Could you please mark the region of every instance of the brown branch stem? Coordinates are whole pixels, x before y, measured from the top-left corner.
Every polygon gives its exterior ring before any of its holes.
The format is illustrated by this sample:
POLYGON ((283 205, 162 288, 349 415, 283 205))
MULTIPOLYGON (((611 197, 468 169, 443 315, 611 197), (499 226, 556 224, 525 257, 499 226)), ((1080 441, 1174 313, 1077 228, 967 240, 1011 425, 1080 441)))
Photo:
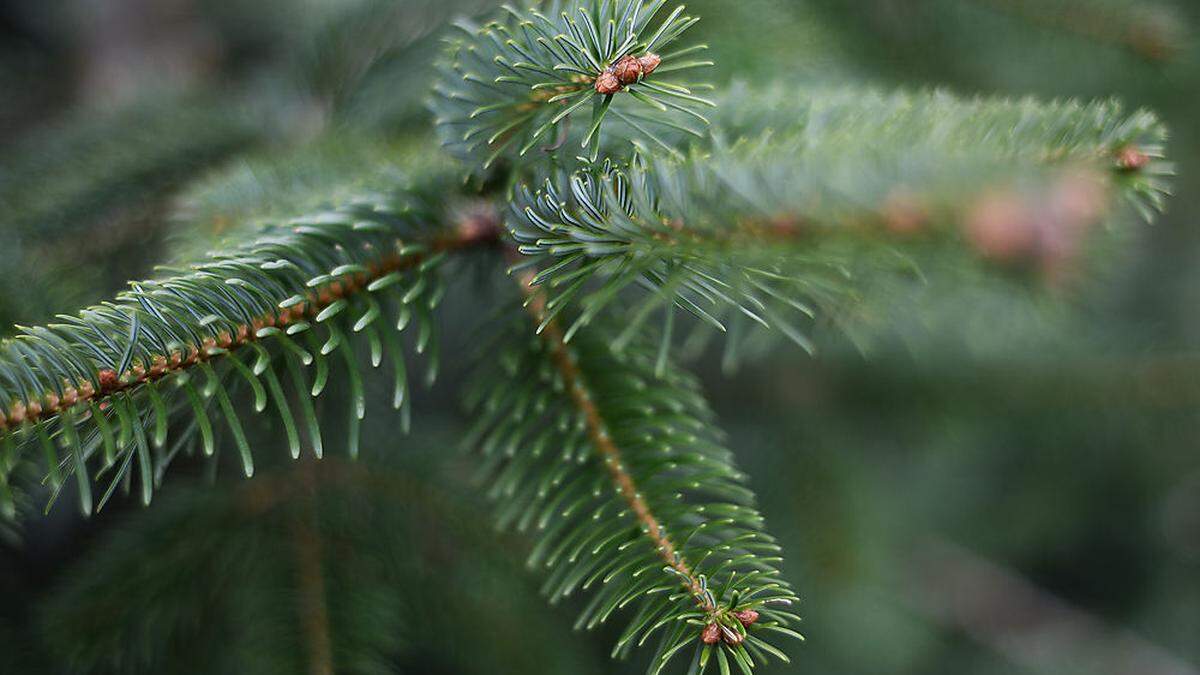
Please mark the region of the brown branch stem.
POLYGON ((99 370, 97 374, 98 387, 89 381, 73 384, 66 381, 62 396, 52 393, 26 403, 18 401, 6 409, 0 409, 0 431, 50 418, 81 403, 101 400, 118 393, 156 382, 227 353, 231 353, 258 340, 257 332, 266 327, 282 328, 314 317, 334 302, 360 293, 374 281, 392 273, 416 268, 431 255, 492 246, 499 241, 499 225, 485 227, 472 220, 451 232, 432 239, 428 244, 428 253, 385 255, 368 266, 367 272, 347 274, 309 293, 306 301, 286 309, 277 310, 211 338, 206 338, 202 344, 169 354, 152 356, 149 364, 139 362, 120 375, 111 370, 99 370))
POLYGON ((316 497, 316 479, 312 462, 308 462, 301 470, 304 496, 291 523, 291 531, 296 557, 295 561, 298 587, 297 609, 305 640, 305 645, 308 655, 308 674, 313 675, 334 675, 334 669, 331 635, 323 566, 323 553, 320 535, 313 523, 317 515, 313 502, 316 497))
MULTIPOLYGON (((584 376, 566 342, 563 331, 556 321, 549 321, 541 333, 541 337, 550 348, 553 360, 575 405, 584 415, 589 436, 620 495, 634 514, 638 522, 653 542, 660 557, 685 580, 684 585, 705 612, 714 612, 718 609, 707 599, 700 580, 684 559, 647 503, 624 464, 621 451, 615 443, 599 410, 586 385, 584 376)), ((526 308, 539 326, 546 315, 546 300, 541 290, 532 284, 535 274, 533 270, 525 270, 516 277, 526 300, 526 308)))

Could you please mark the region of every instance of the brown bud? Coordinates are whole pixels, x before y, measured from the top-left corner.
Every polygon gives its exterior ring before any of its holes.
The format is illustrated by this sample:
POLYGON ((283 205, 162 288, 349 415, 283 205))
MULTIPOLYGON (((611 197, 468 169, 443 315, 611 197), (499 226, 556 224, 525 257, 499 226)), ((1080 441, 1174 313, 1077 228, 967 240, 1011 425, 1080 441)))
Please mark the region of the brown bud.
POLYGON ((484 241, 497 238, 502 231, 502 219, 493 206, 488 203, 482 201, 471 204, 462 211, 458 219, 457 232, 460 239, 464 241, 484 241))
POLYGON ((729 628, 721 625, 720 630, 725 642, 731 646, 737 646, 743 643, 745 639, 744 635, 738 631, 729 628))
POLYGON ((1021 195, 1010 191, 1002 191, 985 194, 973 207, 966 220, 967 237, 973 247, 985 257, 997 260, 1010 261, 1030 256, 1038 245, 1038 228, 1037 215, 1021 195))
POLYGON ((652 53, 648 53, 637 59, 641 69, 642 77, 647 76, 654 72, 661 65, 662 61, 661 57, 659 55, 652 53))
POLYGON ((641 78, 643 71, 640 61, 632 56, 627 55, 612 66, 613 73, 623 85, 630 85, 635 83, 641 78))
POLYGON ((110 390, 115 388, 120 384, 120 379, 115 370, 109 369, 101 369, 98 374, 98 379, 101 390, 104 391, 110 390))
POLYGON ((795 238, 802 233, 804 223, 800 217, 794 214, 781 214, 770 218, 770 234, 781 239, 795 238))
POLYGON ((888 196, 883 206, 882 213, 885 225, 890 232, 899 235, 911 235, 920 231, 927 225, 929 214, 921 200, 913 194, 903 190, 897 190, 888 196))
POLYGON ((20 402, 16 402, 12 405, 10 417, 13 424, 18 425, 22 424, 26 418, 26 408, 24 404, 20 402))
POLYGON ((1120 168, 1125 171, 1138 171, 1145 168, 1150 163, 1150 158, 1137 147, 1130 145, 1119 150, 1117 154, 1117 163, 1120 168))
POLYGON ((605 95, 612 95, 618 93, 622 88, 620 79, 612 71, 605 71, 598 76, 595 82, 595 90, 599 93, 605 95))
POLYGON ((721 627, 714 623, 709 623, 703 630, 701 634, 701 639, 704 644, 709 645, 715 645, 721 640, 721 627))
POLYGON ((756 610, 748 609, 733 614, 744 627, 748 627, 757 622, 760 617, 759 613, 756 610))

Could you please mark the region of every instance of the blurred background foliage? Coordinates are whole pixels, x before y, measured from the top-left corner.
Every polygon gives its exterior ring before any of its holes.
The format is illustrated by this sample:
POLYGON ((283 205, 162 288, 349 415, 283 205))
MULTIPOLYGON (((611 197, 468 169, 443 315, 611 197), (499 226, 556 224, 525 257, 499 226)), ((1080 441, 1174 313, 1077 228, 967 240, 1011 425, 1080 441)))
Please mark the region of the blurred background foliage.
MULTIPOLYGON (((809 641, 780 672, 848 675, 1001 673, 1185 675, 1200 673, 1200 288, 1200 46, 1200 5, 1184 0, 695 0, 720 82, 775 82, 794 90, 864 82, 882 89, 943 87, 960 95, 1117 98, 1158 111, 1172 130, 1170 153, 1179 170, 1170 212, 1154 226, 1120 239, 1120 249, 1097 279, 1054 288, 1051 300, 1032 301, 1017 284, 946 284, 915 296, 883 282, 867 299, 873 315, 866 356, 845 336, 829 331, 817 360, 783 351, 745 363, 730 380, 720 376, 720 355, 701 350, 695 363, 788 558, 787 575, 802 592, 809 641)), ((609 636, 571 633, 572 608, 544 606, 522 564, 522 542, 494 537, 455 441, 463 423, 452 391, 474 342, 470 328, 493 300, 484 285, 467 283, 442 319, 447 377, 418 398, 413 435, 398 441, 387 418, 368 418, 361 463, 277 464, 249 483, 197 463, 146 511, 127 500, 89 523, 60 507, 0 547, 0 673, 297 673, 328 657, 341 673, 635 673, 640 665, 608 662, 609 636)), ((441 29, 450 18, 492 8, 491 0, 12 0, 0 6, 0 322, 29 324, 105 297, 159 263, 194 254, 264 217, 302 211, 387 177, 395 160, 437 162, 424 103, 441 29)), ((273 444, 270 428, 249 431, 273 444)))

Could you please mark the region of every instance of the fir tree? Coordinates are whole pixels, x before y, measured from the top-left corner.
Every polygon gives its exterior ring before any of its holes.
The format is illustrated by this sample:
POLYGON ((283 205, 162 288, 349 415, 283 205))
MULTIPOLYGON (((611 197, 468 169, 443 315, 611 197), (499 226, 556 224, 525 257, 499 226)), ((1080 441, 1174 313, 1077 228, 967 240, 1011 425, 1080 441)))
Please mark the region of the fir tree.
MULTIPOLYGON (((281 559, 308 566, 311 595, 297 642, 313 672, 385 672, 388 643, 424 614, 367 597, 356 577, 386 588, 406 571, 344 570, 324 580, 317 530, 365 543, 386 528, 388 558, 436 588, 431 599, 461 592, 405 557, 422 534, 415 517, 356 522, 355 503, 394 499, 393 473, 345 461, 386 450, 391 465, 409 463, 411 441, 365 449, 361 430, 368 413, 405 432, 423 422, 413 411, 413 379, 433 385, 444 367, 474 373, 464 392, 471 429, 458 440, 501 529, 514 532, 550 603, 583 596, 576 629, 614 625, 613 657, 641 654, 651 672, 744 672, 799 656, 802 586, 780 573, 783 554, 696 379, 682 363, 715 339, 729 368, 786 344, 815 353, 814 333, 832 327, 856 338, 879 316, 865 297, 881 286, 902 295, 923 282, 923 269, 1024 284, 1034 296, 1074 275, 1097 270, 1111 236, 1155 217, 1168 194, 1164 128, 1153 114, 1114 102, 964 99, 942 91, 889 93, 869 88, 799 89, 786 80, 713 87, 707 72, 725 66, 688 38, 699 19, 668 0, 547 0, 531 8, 372 3, 322 24, 323 46, 298 59, 296 83, 340 129, 281 163, 248 169, 254 188, 243 191, 236 172, 194 191, 183 216, 200 225, 176 242, 177 258, 108 300, 78 311, 58 305, 41 325, 19 326, 0 349, 0 509, 11 524, 43 498, 73 501, 90 517, 129 494, 150 508, 145 534, 128 533, 67 596, 81 605, 119 603, 146 625, 141 654, 122 654, 124 636, 103 631, 90 643, 75 640, 83 614, 52 612, 60 647, 77 666, 161 667, 188 634, 187 621, 163 610, 149 575, 115 588, 111 583, 150 556, 177 576, 215 575, 240 588, 235 613, 269 612, 269 577, 281 559), (152 504, 179 462, 216 468, 229 456, 249 483, 186 496, 159 513, 152 504), (473 293, 488 298, 489 316, 474 319, 473 355, 446 351, 442 331, 468 325, 452 304, 473 293), (290 533, 259 560, 231 547, 212 569, 195 566, 194 550, 221 551, 229 537, 272 536, 290 533), (423 131, 380 144, 373 131, 425 121, 413 104, 427 91, 432 120, 423 131), (296 468, 254 477, 281 454, 297 461, 296 468), (336 585, 351 608, 325 606, 325 583, 336 585), (243 508, 271 520, 240 523, 243 508), (461 11, 468 15, 443 32, 440 23, 461 11), (373 611, 386 620, 355 625, 373 611), (413 67, 434 50, 433 67, 413 67)), ((55 171, 11 169, 55 188, 10 183, 13 241, 27 241, 36 227, 71 227, 132 180, 152 193, 270 133, 226 109, 186 100, 137 113, 204 133, 117 118, 59 135, 59 143, 147 143, 138 163, 56 180, 55 171)), ((197 654, 196 673, 245 667, 230 654, 197 654)), ((453 510, 460 495, 434 495, 418 481, 403 492, 453 510)), ((438 624, 437 640, 484 627, 438 624)), ((219 641, 226 626, 205 626, 204 641, 219 641)), ((184 607, 221 599, 177 598, 184 607)))

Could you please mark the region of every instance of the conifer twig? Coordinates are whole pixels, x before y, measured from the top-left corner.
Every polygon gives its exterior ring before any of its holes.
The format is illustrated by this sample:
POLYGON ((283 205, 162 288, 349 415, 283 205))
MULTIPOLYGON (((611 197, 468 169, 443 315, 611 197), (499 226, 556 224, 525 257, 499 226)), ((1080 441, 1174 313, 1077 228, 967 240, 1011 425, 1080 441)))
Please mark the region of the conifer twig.
MULTIPOLYGON (((550 320, 539 335, 550 347, 554 362, 574 403, 584 415, 590 437, 621 497, 627 504, 648 536, 653 540, 659 556, 686 581, 687 588, 703 611, 711 613, 719 609, 707 599, 701 582, 684 559, 641 494, 635 481, 623 465, 622 452, 615 444, 585 382, 565 339, 563 331, 556 321, 550 320)), ((534 283, 535 271, 527 269, 520 272, 516 279, 526 299, 526 307, 537 326, 544 321, 546 314, 546 302, 542 290, 534 283)), ((516 251, 510 251, 510 259, 517 256, 516 251)))
POLYGON ((414 269, 427 259, 438 254, 487 247, 498 241, 498 229, 472 226, 436 238, 429 244, 428 253, 396 254, 382 257, 364 272, 346 274, 309 293, 307 300, 294 306, 261 316, 251 322, 239 325, 236 330, 223 332, 214 338, 206 338, 202 344, 190 346, 186 354, 180 351, 151 358, 151 365, 135 364, 126 371, 119 374, 112 370, 100 370, 98 374, 99 387, 87 381, 75 384, 67 383, 62 396, 51 393, 26 405, 19 401, 0 411, 0 431, 50 418, 81 403, 101 400, 118 393, 156 382, 210 360, 209 349, 220 349, 231 353, 258 340, 257 332, 266 327, 283 328, 315 317, 332 304, 360 293, 374 281, 396 272, 414 269))

